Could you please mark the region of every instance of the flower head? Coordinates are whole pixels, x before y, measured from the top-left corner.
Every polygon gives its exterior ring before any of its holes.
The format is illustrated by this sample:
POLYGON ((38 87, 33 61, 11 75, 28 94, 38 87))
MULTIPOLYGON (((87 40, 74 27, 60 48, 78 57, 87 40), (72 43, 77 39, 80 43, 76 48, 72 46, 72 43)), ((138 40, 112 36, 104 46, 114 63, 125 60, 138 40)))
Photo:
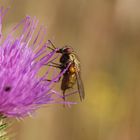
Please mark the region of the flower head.
MULTIPOLYGON (((47 49, 48 45, 44 42, 45 33, 45 29, 41 26, 37 32, 36 32, 38 21, 36 18, 31 18, 28 16, 14 27, 4 40, 2 34, 0 34, 0 42, 1 40, 0 47, 0 114, 10 117, 23 117, 35 111, 39 107, 44 104, 55 103, 59 97, 52 89, 53 84, 55 80, 59 78, 62 74, 62 73, 52 78, 52 81, 46 81, 49 71, 48 69, 42 77, 38 74, 44 65, 45 65, 54 58, 55 50, 50 53, 47 49), (20 34, 19 32, 15 37, 15 33, 20 30, 20 34)), ((5 11, 2 7, 0 10, 0 33, 1 33, 2 21, 5 11)))

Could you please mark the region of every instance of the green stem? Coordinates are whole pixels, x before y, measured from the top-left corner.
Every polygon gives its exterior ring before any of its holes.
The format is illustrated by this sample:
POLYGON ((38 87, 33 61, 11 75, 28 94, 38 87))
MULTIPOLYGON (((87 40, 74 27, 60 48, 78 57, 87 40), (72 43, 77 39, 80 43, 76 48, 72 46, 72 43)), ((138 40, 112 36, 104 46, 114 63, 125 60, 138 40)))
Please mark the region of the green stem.
POLYGON ((0 115, 0 140, 9 140, 9 138, 7 136, 7 132, 6 132, 8 125, 6 121, 6 117, 5 117, 2 115, 0 115))

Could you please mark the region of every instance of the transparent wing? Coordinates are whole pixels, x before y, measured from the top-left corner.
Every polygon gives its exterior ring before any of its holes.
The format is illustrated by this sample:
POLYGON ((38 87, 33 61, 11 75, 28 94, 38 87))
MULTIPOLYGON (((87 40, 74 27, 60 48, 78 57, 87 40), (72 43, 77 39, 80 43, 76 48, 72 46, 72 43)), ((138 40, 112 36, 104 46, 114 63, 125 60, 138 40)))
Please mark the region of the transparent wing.
POLYGON ((76 72, 77 84, 80 98, 81 101, 84 100, 85 96, 85 93, 83 83, 81 79, 81 77, 80 72, 76 72))

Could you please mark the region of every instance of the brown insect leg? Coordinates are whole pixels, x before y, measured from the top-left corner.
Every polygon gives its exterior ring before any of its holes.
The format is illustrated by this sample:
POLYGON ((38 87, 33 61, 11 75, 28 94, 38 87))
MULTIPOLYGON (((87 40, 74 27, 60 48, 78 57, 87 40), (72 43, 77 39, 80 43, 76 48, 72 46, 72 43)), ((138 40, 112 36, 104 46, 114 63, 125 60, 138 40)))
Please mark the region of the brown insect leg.
MULTIPOLYGON (((65 90, 63 90, 63 100, 65 101, 65 90)), ((63 106, 65 109, 66 105, 66 104, 64 102, 63 106)))
MULTIPOLYGON (((53 80, 48 79, 44 79, 44 81, 48 81, 51 82, 53 80)), ((59 77, 59 79, 53 82, 57 82, 56 83, 60 81, 61 77, 59 77)))
POLYGON ((63 90, 63 99, 65 102, 65 90, 63 90))

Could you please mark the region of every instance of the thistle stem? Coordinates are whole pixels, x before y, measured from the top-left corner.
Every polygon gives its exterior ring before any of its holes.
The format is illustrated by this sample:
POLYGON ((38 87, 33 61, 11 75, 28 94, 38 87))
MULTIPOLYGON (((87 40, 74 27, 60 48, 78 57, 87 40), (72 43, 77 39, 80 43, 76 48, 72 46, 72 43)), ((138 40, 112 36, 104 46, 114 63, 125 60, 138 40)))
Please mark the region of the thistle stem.
POLYGON ((8 125, 6 121, 6 117, 5 117, 2 115, 0 115, 0 140, 9 140, 9 138, 7 136, 7 132, 6 132, 8 125))

